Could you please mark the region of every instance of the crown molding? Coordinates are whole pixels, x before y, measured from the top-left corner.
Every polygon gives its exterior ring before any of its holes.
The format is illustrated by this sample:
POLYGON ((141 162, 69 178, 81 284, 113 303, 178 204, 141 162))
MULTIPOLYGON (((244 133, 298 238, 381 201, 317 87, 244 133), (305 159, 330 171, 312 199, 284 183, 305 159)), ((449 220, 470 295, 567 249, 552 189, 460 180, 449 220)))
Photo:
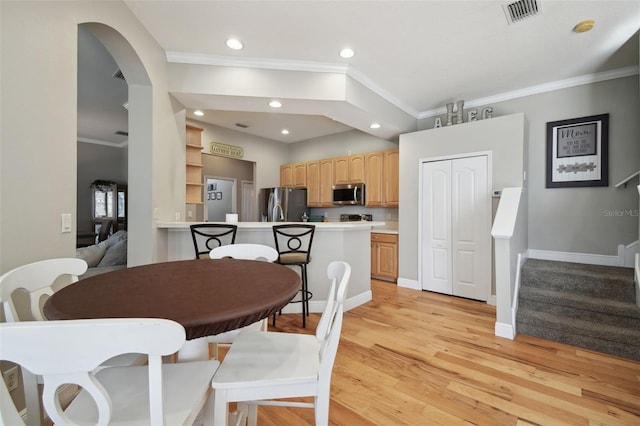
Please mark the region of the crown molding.
MULTIPOLYGON (((484 106, 494 103, 535 95, 578 86, 588 84, 636 75, 639 73, 639 66, 631 66, 614 70, 602 72, 594 74, 590 74, 543 84, 482 98, 466 101, 464 107, 469 108, 484 106)), ((447 113, 446 106, 439 108, 421 112, 418 116, 418 119, 423 119, 447 113)))
POLYGON ((98 145, 106 146, 114 148, 123 148, 128 146, 128 140, 125 141, 120 143, 116 143, 105 141, 87 138, 79 137, 77 137, 77 141, 80 142, 93 144, 98 145))

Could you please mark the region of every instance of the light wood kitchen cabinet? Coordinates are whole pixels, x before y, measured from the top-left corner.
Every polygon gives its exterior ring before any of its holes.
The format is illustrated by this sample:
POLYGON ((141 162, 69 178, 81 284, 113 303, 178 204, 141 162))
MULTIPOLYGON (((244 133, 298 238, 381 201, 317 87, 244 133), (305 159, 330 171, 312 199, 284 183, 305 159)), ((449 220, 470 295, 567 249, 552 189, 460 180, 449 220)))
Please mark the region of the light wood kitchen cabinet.
POLYGON ((332 159, 325 159, 319 161, 320 173, 320 207, 335 207, 333 204, 333 191, 332 189, 334 176, 333 165, 334 164, 332 159))
POLYGON ((360 183, 364 183, 365 171, 365 154, 354 154, 356 155, 351 155, 333 158, 334 178, 333 183, 334 185, 341 184, 360 183))
POLYGON ((333 183, 334 185, 341 184, 349 184, 349 161, 348 156, 343 156, 341 157, 337 157, 333 159, 333 170, 334 176, 333 183))
POLYGON ((320 161, 309 161, 306 168, 307 176, 306 178, 307 182, 307 207, 321 207, 321 184, 320 175, 321 171, 320 166, 320 161))
POLYGON ((203 129, 187 124, 186 127, 186 177, 185 181, 186 185, 185 202, 188 204, 202 204, 203 187, 202 172, 202 153, 201 136, 203 129))
POLYGON ((384 151, 378 151, 365 154, 366 168, 365 190, 366 192, 366 206, 371 207, 380 207, 384 205, 384 151))
POLYGON ((293 164, 285 164, 280 166, 280 186, 285 187, 293 187, 293 164))
POLYGON ((307 162, 302 162, 298 163, 293 163, 293 187, 298 188, 307 188, 307 162))
POLYGON ((399 149, 394 149, 385 151, 384 168, 384 194, 385 198, 384 205, 386 207, 395 207, 399 206, 399 149))
POLYGON ((371 278, 393 281, 397 281, 398 271, 398 236, 394 234, 371 233, 371 278))
POLYGON ((365 182, 366 186, 366 206, 371 207, 397 207, 399 204, 399 149, 378 151, 365 154, 366 174, 365 182))
POLYGON ((307 183, 306 176, 306 170, 307 162, 301 162, 299 163, 294 163, 284 164, 280 166, 280 186, 287 187, 302 188, 306 188, 307 183))
POLYGON ((364 183, 365 179, 365 154, 357 154, 348 156, 349 170, 349 183, 364 183))

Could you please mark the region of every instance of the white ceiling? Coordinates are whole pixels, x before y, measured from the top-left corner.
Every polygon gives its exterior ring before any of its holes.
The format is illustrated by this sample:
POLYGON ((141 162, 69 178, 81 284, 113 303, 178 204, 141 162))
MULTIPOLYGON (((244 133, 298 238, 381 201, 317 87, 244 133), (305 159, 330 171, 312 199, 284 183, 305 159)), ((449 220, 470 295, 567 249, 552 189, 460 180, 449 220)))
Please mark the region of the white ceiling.
MULTIPOLYGON (((443 114, 446 103, 465 99, 465 107, 479 106, 551 87, 561 81, 563 85, 638 72, 638 30, 640 26, 640 1, 580 1, 538 0, 540 13, 516 23, 508 23, 501 1, 163 1, 124 0, 129 8, 167 53, 169 61, 215 65, 213 71, 226 67, 277 70, 272 73, 295 71, 305 73, 331 72, 347 76, 370 92, 369 101, 351 102, 348 88, 343 100, 310 104, 288 91, 282 108, 269 113, 265 98, 247 96, 243 93, 172 94, 187 107, 188 117, 284 142, 305 140, 356 128, 393 141, 400 132, 414 130, 418 119, 443 114), (572 31, 576 23, 593 18, 596 24, 592 31, 579 34, 572 31), (224 43, 229 36, 241 39, 246 48, 232 52, 224 43), (357 54, 351 59, 341 59, 337 54, 345 45, 353 48, 357 54), (384 126, 378 131, 367 128, 370 121, 380 121, 384 126), (209 108, 201 118, 192 115, 192 108, 209 108), (382 110, 397 110, 397 114, 379 115, 382 110), (246 130, 236 127, 238 122, 250 125, 246 130), (279 133, 285 127, 291 131, 287 137, 279 133)), ((124 111, 120 97, 108 118, 100 117, 85 127, 83 108, 90 108, 83 92, 97 89, 81 86, 83 72, 92 69, 86 65, 81 41, 79 68, 79 137, 114 142, 126 140, 92 132, 102 124, 111 124, 111 134, 127 122, 115 124, 110 121, 124 111)), ((117 92, 111 87, 109 98, 117 92)))

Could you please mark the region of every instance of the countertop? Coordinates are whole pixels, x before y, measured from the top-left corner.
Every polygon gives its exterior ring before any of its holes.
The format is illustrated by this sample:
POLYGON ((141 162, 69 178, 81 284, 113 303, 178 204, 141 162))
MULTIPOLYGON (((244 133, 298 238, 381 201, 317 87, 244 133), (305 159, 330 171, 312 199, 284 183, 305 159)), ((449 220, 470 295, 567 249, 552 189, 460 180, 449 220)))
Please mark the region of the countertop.
POLYGON ((372 228, 372 233, 388 234, 393 234, 397 235, 398 233, 398 222, 386 221, 383 226, 377 227, 376 226, 373 230, 372 228))
MULTIPOLYGON (((360 221, 356 222, 308 222, 306 223, 315 225, 317 230, 344 230, 368 228, 375 228, 375 232, 384 232, 387 223, 382 221, 360 221)), ((237 222, 238 229, 263 229, 270 228, 276 224, 301 224, 304 222, 237 222)), ((157 222, 156 227, 160 229, 189 229, 190 225, 198 223, 226 223, 224 222, 157 222)), ((397 224, 395 229, 397 234, 397 224)))

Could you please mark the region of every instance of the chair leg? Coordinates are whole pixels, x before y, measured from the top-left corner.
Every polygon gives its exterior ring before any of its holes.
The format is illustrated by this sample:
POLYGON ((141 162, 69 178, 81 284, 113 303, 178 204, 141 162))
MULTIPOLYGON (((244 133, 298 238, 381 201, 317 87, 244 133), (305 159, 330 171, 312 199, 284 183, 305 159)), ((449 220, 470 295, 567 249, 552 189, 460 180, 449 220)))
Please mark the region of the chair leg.
POLYGON ((300 265, 301 269, 301 273, 302 289, 301 294, 302 316, 302 328, 306 328, 307 305, 307 289, 306 276, 305 271, 306 269, 304 264, 300 265))
POLYGON ((25 402, 27 414, 27 426, 41 426, 43 423, 43 416, 40 392, 38 384, 37 376, 24 368, 22 368, 23 386, 25 394, 25 402))

